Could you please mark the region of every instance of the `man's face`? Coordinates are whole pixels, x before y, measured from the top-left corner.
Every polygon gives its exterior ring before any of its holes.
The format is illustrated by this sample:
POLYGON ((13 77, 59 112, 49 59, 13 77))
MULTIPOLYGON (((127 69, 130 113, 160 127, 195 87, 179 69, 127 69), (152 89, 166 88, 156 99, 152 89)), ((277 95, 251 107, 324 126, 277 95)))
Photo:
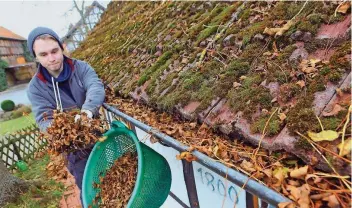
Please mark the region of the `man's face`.
POLYGON ((55 73, 56 72, 60 71, 61 68, 63 63, 63 53, 57 41, 50 39, 39 39, 34 42, 33 47, 37 59, 43 67, 44 67, 48 70, 55 73))

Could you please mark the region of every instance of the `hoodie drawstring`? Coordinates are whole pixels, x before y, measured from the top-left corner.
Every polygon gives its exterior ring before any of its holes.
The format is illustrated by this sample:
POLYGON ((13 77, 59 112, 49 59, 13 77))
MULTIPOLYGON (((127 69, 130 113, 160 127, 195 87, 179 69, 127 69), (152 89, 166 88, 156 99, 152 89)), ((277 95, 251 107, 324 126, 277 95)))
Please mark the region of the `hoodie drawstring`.
POLYGON ((56 105, 58 110, 60 110, 60 112, 63 112, 62 104, 61 99, 60 93, 58 85, 58 82, 55 82, 53 76, 52 79, 52 83, 54 90, 56 105))
POLYGON ((58 82, 56 82, 57 91, 58 95, 58 98, 60 106, 60 112, 63 112, 63 109, 61 99, 60 93, 58 85, 58 82))

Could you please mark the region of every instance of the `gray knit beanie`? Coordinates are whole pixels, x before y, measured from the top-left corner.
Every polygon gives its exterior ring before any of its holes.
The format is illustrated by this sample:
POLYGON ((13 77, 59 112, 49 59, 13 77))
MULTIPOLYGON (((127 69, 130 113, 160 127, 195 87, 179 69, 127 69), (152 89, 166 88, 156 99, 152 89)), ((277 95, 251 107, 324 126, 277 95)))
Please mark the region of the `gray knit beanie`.
POLYGON ((39 36, 44 34, 48 34, 54 37, 57 41, 61 49, 64 50, 63 46, 58 35, 52 30, 48 28, 44 27, 38 27, 34 29, 30 32, 30 33, 28 37, 27 44, 29 50, 31 54, 35 57, 37 57, 36 56, 33 50, 33 46, 35 39, 39 36))

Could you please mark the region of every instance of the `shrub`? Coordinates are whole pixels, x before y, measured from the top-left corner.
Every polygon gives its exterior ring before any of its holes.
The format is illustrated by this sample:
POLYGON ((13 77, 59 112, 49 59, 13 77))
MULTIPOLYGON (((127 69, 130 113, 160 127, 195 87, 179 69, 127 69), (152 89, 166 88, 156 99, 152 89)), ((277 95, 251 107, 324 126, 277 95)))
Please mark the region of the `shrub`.
POLYGON ((24 105, 20 107, 15 111, 18 111, 22 113, 23 115, 23 113, 28 114, 32 112, 32 110, 30 106, 29 106, 24 105))
POLYGON ((13 119, 21 117, 32 112, 31 107, 29 106, 21 105, 17 105, 21 107, 19 107, 12 112, 11 115, 11 119, 13 119))
POLYGON ((22 112, 15 110, 17 111, 13 111, 11 115, 11 119, 15 119, 20 117, 24 114, 22 112))
POLYGON ((26 105, 22 104, 17 104, 14 109, 15 110, 16 110, 26 105))
POLYGON ((6 62, 0 59, 0 92, 6 90, 8 87, 7 83, 6 74, 4 68, 6 68, 8 66, 6 62))
POLYGON ((4 100, 1 104, 1 109, 5 111, 10 111, 14 110, 15 106, 15 103, 11 100, 4 100))
POLYGON ((25 41, 22 43, 23 51, 24 49, 24 54, 23 54, 25 58, 26 62, 32 62, 34 61, 34 57, 31 55, 27 46, 27 41, 25 41))

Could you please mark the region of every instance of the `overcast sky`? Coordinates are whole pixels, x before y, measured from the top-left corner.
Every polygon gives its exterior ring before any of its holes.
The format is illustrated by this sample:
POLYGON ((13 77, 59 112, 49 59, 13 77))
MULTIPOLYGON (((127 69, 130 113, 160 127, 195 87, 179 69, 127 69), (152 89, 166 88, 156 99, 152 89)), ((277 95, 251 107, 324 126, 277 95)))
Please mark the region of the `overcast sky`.
MULTIPOLYGON (((28 35, 32 29, 38 26, 43 26, 48 27, 56 31, 61 38, 67 33, 70 23, 75 24, 80 18, 78 12, 74 8, 71 12, 70 10, 73 6, 73 1, 71 0, 51 1, 53 0, 39 0, 35 1, 23 0, 0 0, 0 25, 23 37, 27 39, 28 35)), ((109 1, 98 0, 99 3, 106 8, 109 1)), ((92 1, 86 1, 85 5, 91 5, 92 1)), ((82 1, 79 1, 79 5, 81 5, 82 1)))

